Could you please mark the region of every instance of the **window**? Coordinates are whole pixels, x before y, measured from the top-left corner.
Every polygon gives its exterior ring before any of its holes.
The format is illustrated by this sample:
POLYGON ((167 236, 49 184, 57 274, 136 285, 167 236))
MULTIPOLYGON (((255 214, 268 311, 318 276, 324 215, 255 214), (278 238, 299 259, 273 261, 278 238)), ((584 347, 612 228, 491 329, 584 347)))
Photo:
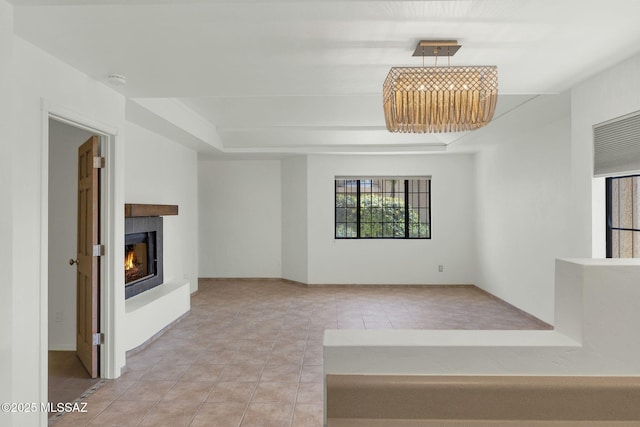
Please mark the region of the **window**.
POLYGON ((640 258, 640 203, 639 199, 640 191, 640 175, 610 178, 606 178, 606 228, 607 258, 640 258))
POLYGON ((431 177, 410 178, 402 177, 364 177, 362 178, 335 178, 335 239, 346 239, 368 238, 375 239, 431 239, 431 210, 430 201, 431 177))

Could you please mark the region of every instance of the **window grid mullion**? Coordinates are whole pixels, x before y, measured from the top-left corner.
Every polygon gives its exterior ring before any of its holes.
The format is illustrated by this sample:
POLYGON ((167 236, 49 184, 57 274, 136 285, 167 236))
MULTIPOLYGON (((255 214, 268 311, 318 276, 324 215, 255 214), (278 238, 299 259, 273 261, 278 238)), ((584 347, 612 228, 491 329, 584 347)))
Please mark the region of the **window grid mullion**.
POLYGON ((408 204, 409 198, 409 180, 404 179, 404 235, 407 240, 409 237, 409 202, 408 204))
POLYGON ((429 238, 433 237, 432 236, 432 215, 431 190, 431 180, 430 178, 427 182, 427 210, 429 229, 429 238))
MULTIPOLYGON (((620 199, 620 192, 621 194, 620 187, 620 182, 618 182, 617 200, 617 204, 618 224, 619 226, 621 223, 621 218, 620 199)), ((618 244, 617 245, 617 252, 616 257, 619 258, 620 256, 620 247, 621 243, 620 236, 621 233, 618 232, 617 235, 618 244)))
POLYGON ((361 237, 361 230, 360 232, 361 224, 361 187, 360 189, 361 181, 357 179, 356 186, 356 222, 357 220, 356 229, 356 235, 359 240, 361 237))
MULTIPOLYGON (((631 208, 630 206, 631 214, 631 228, 634 228, 634 215, 633 215, 635 199, 634 201, 634 178, 629 179, 631 183, 630 187, 631 197, 631 208)), ((633 232, 631 235, 631 254, 633 258, 634 250, 634 243, 633 232)))

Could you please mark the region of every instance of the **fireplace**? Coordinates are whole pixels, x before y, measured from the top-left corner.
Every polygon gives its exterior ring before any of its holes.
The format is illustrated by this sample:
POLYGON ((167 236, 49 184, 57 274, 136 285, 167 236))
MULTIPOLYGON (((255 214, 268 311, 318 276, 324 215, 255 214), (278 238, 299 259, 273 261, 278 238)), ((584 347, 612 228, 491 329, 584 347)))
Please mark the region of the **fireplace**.
POLYGON ((154 276, 157 270, 157 260, 156 245, 157 235, 155 231, 147 232, 127 234, 125 237, 125 285, 130 286, 140 281, 145 280, 154 276))
POLYGON ((163 242, 162 217, 135 217, 125 218, 124 264, 125 276, 125 298, 129 298, 139 294, 163 283, 163 242))

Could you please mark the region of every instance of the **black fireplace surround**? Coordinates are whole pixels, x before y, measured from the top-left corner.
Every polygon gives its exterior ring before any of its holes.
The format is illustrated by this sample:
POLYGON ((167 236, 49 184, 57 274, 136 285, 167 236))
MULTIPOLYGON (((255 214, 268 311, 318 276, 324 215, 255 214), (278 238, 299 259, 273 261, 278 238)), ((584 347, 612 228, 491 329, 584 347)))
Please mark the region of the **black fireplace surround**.
POLYGON ((144 264, 145 272, 142 277, 125 284, 125 300, 155 287, 163 283, 163 224, 162 217, 158 216, 152 217, 125 217, 125 259, 127 254, 127 249, 137 244, 143 244, 144 260, 141 264, 144 264))

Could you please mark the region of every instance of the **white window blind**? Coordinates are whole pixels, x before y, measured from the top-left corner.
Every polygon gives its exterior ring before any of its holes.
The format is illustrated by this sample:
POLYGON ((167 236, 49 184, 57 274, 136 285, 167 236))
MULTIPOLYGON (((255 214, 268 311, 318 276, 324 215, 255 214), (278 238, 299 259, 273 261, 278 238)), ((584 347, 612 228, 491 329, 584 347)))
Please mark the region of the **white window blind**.
POLYGON ((635 171, 640 171, 640 111, 634 113, 600 124, 594 126, 594 176, 603 176, 635 171))

